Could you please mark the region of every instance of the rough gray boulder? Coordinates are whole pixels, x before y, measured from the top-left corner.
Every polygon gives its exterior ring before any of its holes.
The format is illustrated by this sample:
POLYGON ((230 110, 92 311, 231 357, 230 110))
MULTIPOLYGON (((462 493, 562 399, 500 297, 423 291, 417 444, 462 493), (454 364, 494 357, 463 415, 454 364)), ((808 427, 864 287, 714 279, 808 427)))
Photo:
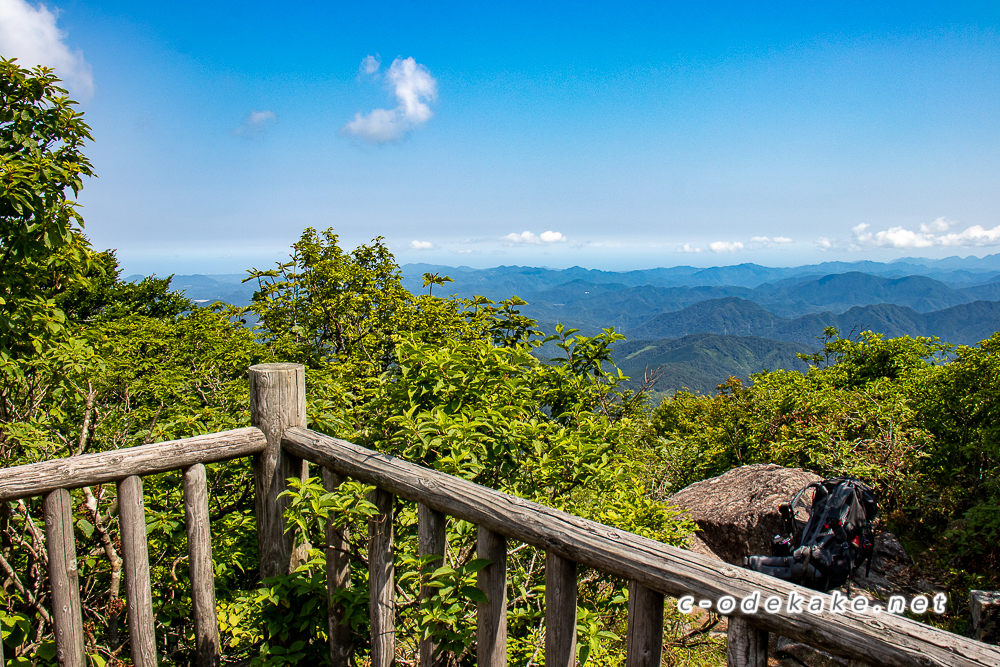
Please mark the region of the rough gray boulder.
MULTIPOLYGON (((688 546, 690 550, 741 566, 745 556, 770 554, 772 536, 786 533, 779 509, 780 505, 790 501, 797 492, 811 482, 823 480, 819 475, 796 468, 787 468, 772 464, 757 464, 736 468, 716 477, 693 484, 666 499, 666 503, 685 510, 700 528, 690 539, 688 546)), ((891 595, 911 596, 908 584, 911 561, 900 543, 890 532, 876 529, 875 550, 870 575, 866 577, 863 570, 854 574, 851 585, 852 595, 862 594, 884 602, 891 595)), ((772 653, 785 667, 840 667, 863 664, 836 657, 814 648, 780 637, 773 637, 772 653)), ((797 515, 801 529, 809 514, 801 508, 797 515)), ((807 507, 812 503, 811 491, 804 496, 803 501, 807 507)))
POLYGON ((701 529, 694 534, 716 557, 729 563, 742 566, 744 557, 755 555, 770 555, 771 537, 785 531, 778 507, 781 503, 789 502, 794 494, 811 482, 822 480, 819 476, 798 468, 787 468, 773 464, 758 464, 739 467, 713 478, 692 484, 664 501, 685 510, 701 529))
POLYGON ((970 595, 970 608, 972 623, 972 636, 980 641, 992 644, 1000 644, 1000 591, 991 591, 971 590, 970 595))
MULTIPOLYGON (((664 501, 687 511, 700 528, 691 538, 688 546, 690 550, 742 566, 744 556, 770 555, 771 537, 785 531, 778 507, 792 498, 803 486, 823 478, 798 468, 787 468, 773 464, 757 464, 736 468, 716 477, 690 485, 664 501)), ((852 579, 852 585, 883 601, 892 595, 903 595, 908 599, 914 593, 933 591, 925 586, 910 592, 910 558, 898 540, 889 532, 876 526, 875 550, 870 573, 865 577, 865 570, 858 571, 852 579)), ((803 526, 808 514, 800 508, 797 517, 803 526)), ((803 498, 807 506, 812 500, 811 490, 803 498)))

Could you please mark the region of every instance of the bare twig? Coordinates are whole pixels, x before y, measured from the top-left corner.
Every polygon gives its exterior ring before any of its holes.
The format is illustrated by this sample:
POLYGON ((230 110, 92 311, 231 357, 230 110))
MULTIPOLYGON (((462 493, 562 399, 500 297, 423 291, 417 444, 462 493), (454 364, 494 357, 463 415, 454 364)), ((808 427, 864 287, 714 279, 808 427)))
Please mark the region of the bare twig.
POLYGON ((151 423, 149 429, 147 436, 144 440, 144 444, 150 444, 153 442, 154 434, 154 430, 163 407, 163 401, 161 400, 151 423))
POLYGON ((40 604, 32 593, 25 587, 16 573, 0 552, 0 566, 11 580, 21 595, 23 595, 27 602, 34 608, 45 623, 51 625, 51 618, 47 610, 40 604))
MULTIPOLYGON (((106 525, 105 518, 101 516, 97 499, 93 494, 90 487, 84 487, 85 505, 91 516, 105 555, 110 563, 111 569, 107 608, 109 612, 107 621, 109 640, 113 648, 118 646, 118 616, 117 611, 119 607, 120 589, 123 562, 116 550, 106 525)), ((110 518, 113 508, 108 511, 108 518, 110 518)), ((117 507, 117 498, 113 505, 117 507)))
POLYGON ((96 396, 96 390, 94 390, 90 381, 88 379, 88 390, 85 405, 84 415, 77 447, 76 455, 82 454, 86 448, 90 437, 92 417, 94 409, 94 403, 96 396))

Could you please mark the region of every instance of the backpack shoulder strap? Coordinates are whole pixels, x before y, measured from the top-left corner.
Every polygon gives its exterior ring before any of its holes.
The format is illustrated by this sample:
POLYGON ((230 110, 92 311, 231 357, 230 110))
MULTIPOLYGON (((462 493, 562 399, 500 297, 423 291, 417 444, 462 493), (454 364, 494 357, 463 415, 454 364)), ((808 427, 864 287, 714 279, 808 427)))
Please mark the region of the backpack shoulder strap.
POLYGON ((822 482, 813 482, 806 485, 795 494, 790 502, 779 507, 781 512, 785 527, 789 537, 793 537, 796 531, 795 520, 795 508, 800 498, 804 492, 811 488, 817 488, 822 486, 822 482))

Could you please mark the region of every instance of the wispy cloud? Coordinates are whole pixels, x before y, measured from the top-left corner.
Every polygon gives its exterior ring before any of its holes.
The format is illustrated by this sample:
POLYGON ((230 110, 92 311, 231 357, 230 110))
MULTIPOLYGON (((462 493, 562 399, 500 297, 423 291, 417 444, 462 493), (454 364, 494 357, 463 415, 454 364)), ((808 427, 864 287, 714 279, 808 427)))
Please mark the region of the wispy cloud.
POLYGON ((381 63, 381 57, 377 52, 374 56, 368 55, 363 59, 359 68, 359 74, 372 75, 376 73, 380 69, 381 63))
MULTIPOLYGON (((428 104, 437 98, 437 83, 426 67, 417 63, 413 57, 405 58, 395 58, 386 74, 387 81, 393 85, 398 105, 395 109, 375 109, 367 114, 357 113, 354 119, 346 124, 341 130, 343 134, 357 137, 374 144, 399 141, 410 132, 423 126, 434 115, 428 104)), ((367 56, 361 65, 361 70, 373 75, 381 64, 375 57, 367 56)))
POLYGON ((92 71, 79 49, 72 51, 64 42, 66 34, 57 27, 58 10, 54 13, 41 4, 36 7, 23 0, 0 0, 0 52, 7 58, 16 57, 21 66, 43 65, 54 68, 56 73, 65 83, 67 88, 76 96, 82 99, 88 99, 93 96, 94 87, 92 71))
MULTIPOLYGON (((781 236, 770 237, 766 236, 755 236, 746 241, 715 241, 707 245, 707 250, 717 254, 728 253, 734 253, 745 250, 755 250, 771 248, 777 245, 792 243, 793 239, 781 236)), ((674 250, 679 253, 698 253, 703 252, 703 247, 686 243, 674 250)))
POLYGON ((245 119, 243 123, 232 132, 236 136, 259 136, 265 133, 270 126, 277 121, 277 115, 272 111, 251 111, 245 119))
POLYGON ((733 253, 744 249, 744 244, 738 241, 734 242, 720 241, 709 243, 709 248, 712 252, 719 253, 733 253))
POLYGON ((773 237, 761 236, 756 236, 751 238, 751 244, 760 247, 770 247, 777 245, 790 243, 794 240, 788 237, 778 236, 773 237))
POLYGON ((429 250, 434 247, 432 243, 427 241, 413 240, 410 244, 410 248, 414 250, 429 250))
POLYGON ((511 233, 501 238, 509 244, 543 244, 564 242, 568 240, 562 233, 549 230, 538 235, 527 230, 521 233, 511 233))
POLYGON ((916 231, 897 226, 880 231, 869 231, 870 225, 860 224, 852 228, 852 246, 857 247, 882 247, 906 249, 917 249, 935 247, 976 247, 1000 245, 1000 225, 988 230, 980 225, 974 225, 958 232, 948 232, 956 223, 941 216, 932 222, 923 224, 916 231))

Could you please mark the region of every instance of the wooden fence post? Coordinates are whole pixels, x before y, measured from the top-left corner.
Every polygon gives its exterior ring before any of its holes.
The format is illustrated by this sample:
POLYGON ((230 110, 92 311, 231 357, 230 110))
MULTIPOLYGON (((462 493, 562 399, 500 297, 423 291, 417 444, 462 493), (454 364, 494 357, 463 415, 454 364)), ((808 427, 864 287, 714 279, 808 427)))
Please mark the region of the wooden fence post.
MULTIPOLYGON (((418 553, 419 557, 430 556, 436 556, 433 560, 422 567, 422 576, 435 570, 443 565, 446 543, 446 516, 418 502, 418 553)), ((446 656, 437 653, 438 645, 433 639, 421 636, 419 650, 419 664, 423 667, 442 667, 447 664, 446 656)), ((432 595, 434 589, 422 584, 420 588, 420 600, 423 601, 432 595)))
POLYGON ((626 667, 659 667, 661 663, 663 634, 663 618, 664 596, 643 586, 635 581, 629 581, 629 596, 627 630, 627 648, 626 667))
POLYGON ((184 470, 184 499, 186 528, 188 540, 189 568, 192 592, 192 614, 195 628, 196 662, 197 667, 218 667, 221 659, 220 640, 217 616, 212 553, 206 470, 204 465, 199 463, 184 470))
MULTIPOLYGON (((346 611, 343 604, 335 601, 334 596, 337 590, 350 588, 351 584, 350 571, 349 534, 346 526, 338 530, 335 524, 335 518, 330 516, 325 527, 326 545, 326 576, 327 574, 329 656, 332 667, 348 667, 353 656, 351 626, 346 622, 346 611)), ((322 470, 324 489, 328 492, 336 491, 345 478, 325 466, 322 470)))
POLYGON ((545 622, 546 626, 545 645, 545 663, 547 667, 574 667, 576 663, 577 577, 577 567, 575 562, 566 559, 550 551, 546 553, 545 592, 545 622))
POLYGON ((57 659, 63 667, 84 667, 85 663, 83 630, 73 523, 72 502, 69 492, 64 489, 57 489, 44 496, 44 510, 46 530, 46 544, 49 561, 49 575, 52 594, 52 619, 54 627, 57 659))
POLYGON ((142 478, 137 476, 130 476, 117 483, 122 552, 125 570, 127 613, 129 625, 129 638, 132 660, 136 667, 155 667, 157 663, 154 617, 152 603, 142 478))
POLYGON ((377 508, 379 513, 369 520, 369 589, 371 644, 371 667, 388 667, 395 664, 395 586, 393 552, 393 508, 396 497, 387 491, 377 489, 371 493, 370 499, 377 508))
POLYGON ((728 620, 727 651, 727 667, 768 667, 768 647, 769 639, 767 631, 758 629, 742 618, 730 616, 728 620))
POLYGON ((306 464, 296 457, 283 453, 281 446, 281 434, 289 427, 306 427, 305 369, 301 364, 273 363, 252 366, 249 371, 251 423, 265 434, 267 445, 264 451, 254 457, 255 510, 256 514, 261 579, 288 573, 292 568, 292 550, 294 535, 285 533, 285 520, 282 514, 289 503, 287 498, 278 499, 278 495, 286 489, 286 478, 307 474, 306 464))
POLYGON ((478 603, 477 618, 477 667, 505 667, 507 662, 506 576, 507 544, 506 537, 479 526, 477 534, 477 557, 493 562, 478 572, 478 587, 486 595, 487 601, 478 603))

